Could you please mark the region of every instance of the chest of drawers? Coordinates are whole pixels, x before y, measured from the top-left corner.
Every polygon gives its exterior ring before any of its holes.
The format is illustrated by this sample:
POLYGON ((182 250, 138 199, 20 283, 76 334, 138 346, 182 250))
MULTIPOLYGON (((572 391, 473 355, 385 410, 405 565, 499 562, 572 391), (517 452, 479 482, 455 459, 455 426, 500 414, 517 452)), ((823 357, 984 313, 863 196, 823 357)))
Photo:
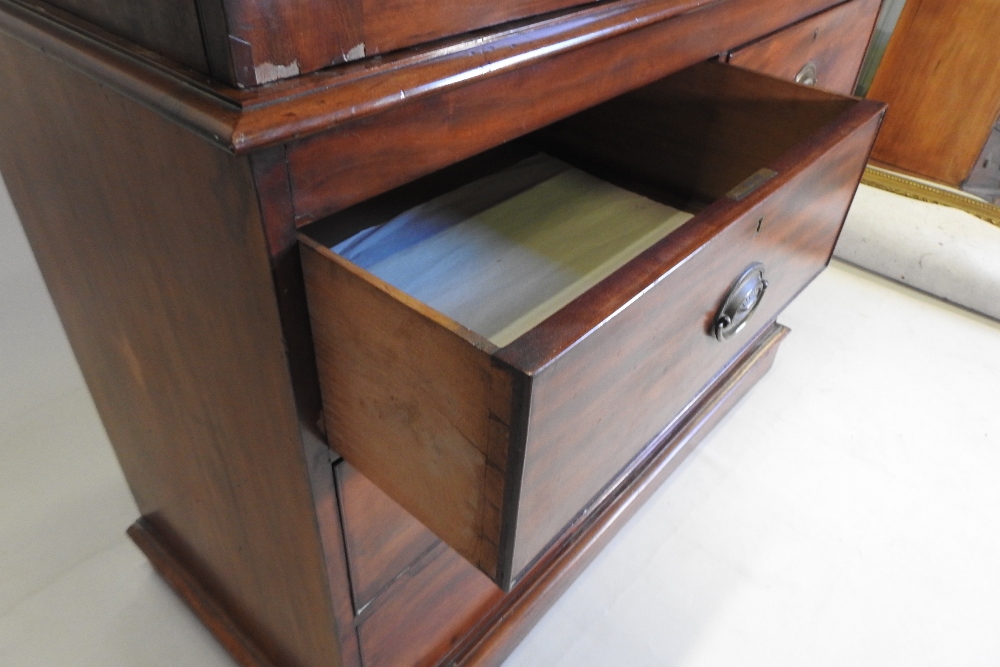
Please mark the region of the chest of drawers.
POLYGON ((880 121, 882 106, 704 61, 820 13, 835 3, 733 0, 709 3, 656 0, 597 3, 244 90, 224 85, 42 2, 0 0, 0 99, 7 121, 0 135, 0 166, 102 419, 143 515, 129 534, 241 665, 496 664, 683 456, 766 370, 785 332, 774 317, 827 262, 880 121), (337 239, 372 227, 541 152, 557 158, 591 183, 694 215, 676 230, 639 246, 511 340, 498 344, 331 251, 337 239))

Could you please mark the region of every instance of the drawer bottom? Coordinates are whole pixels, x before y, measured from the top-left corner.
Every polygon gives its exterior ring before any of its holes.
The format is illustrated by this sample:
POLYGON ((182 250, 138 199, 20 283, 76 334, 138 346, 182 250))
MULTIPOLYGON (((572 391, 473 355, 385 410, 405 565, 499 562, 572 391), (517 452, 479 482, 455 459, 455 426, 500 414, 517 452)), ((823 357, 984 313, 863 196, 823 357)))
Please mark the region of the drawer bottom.
MULTIPOLYGON (((365 662, 367 667, 377 664, 396 664, 396 657, 414 655, 413 637, 399 645, 400 626, 426 621, 428 610, 435 609, 436 624, 457 630, 449 647, 438 642, 421 648, 420 664, 482 665, 500 663, 615 534, 704 437, 771 367, 779 345, 790 329, 772 323, 662 435, 649 445, 598 499, 537 562, 508 595, 503 596, 484 613, 479 605, 459 609, 449 618, 435 601, 456 582, 476 578, 492 588, 484 575, 444 546, 413 577, 385 591, 359 630, 368 644, 381 646, 380 654, 365 662), (376 622, 383 615, 394 621, 390 624, 376 622)), ((127 531, 158 572, 241 665, 248 667, 269 667, 254 638, 229 617, 191 573, 188 567, 169 549, 145 520, 140 519, 127 531)))

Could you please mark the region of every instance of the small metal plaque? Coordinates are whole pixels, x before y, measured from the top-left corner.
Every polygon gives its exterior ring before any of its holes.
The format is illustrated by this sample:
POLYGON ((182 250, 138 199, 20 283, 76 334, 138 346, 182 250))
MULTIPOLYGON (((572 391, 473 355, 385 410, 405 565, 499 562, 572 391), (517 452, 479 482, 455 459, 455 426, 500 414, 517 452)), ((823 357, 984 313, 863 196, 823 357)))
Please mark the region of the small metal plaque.
POLYGON ((727 193, 726 197, 735 201, 741 201, 755 191, 761 186, 776 176, 777 172, 771 169, 766 168, 762 168, 746 179, 727 193))

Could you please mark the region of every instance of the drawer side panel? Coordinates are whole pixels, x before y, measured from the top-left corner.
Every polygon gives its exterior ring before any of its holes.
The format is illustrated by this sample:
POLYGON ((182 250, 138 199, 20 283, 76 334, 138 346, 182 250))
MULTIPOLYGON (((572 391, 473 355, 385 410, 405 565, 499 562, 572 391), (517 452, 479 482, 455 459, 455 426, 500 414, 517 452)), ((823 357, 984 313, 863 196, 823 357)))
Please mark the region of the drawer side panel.
POLYGON ((315 343, 328 439, 332 448, 447 543, 490 576, 496 576, 513 385, 509 370, 493 364, 487 340, 474 345, 475 333, 448 328, 448 320, 301 235, 303 265, 315 343))

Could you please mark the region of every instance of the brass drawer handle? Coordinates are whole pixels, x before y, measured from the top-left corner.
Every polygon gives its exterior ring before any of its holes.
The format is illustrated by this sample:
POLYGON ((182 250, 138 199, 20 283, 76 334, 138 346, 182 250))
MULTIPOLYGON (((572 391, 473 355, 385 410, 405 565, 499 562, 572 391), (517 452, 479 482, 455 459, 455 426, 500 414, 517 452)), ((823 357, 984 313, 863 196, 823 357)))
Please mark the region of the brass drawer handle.
POLYGON ((796 75, 794 81, 799 84, 809 86, 815 86, 817 82, 817 78, 818 74, 815 62, 811 61, 806 63, 796 75))
POLYGON ((749 266, 736 281, 730 290, 714 321, 714 334, 719 341, 724 341, 739 332, 745 325, 749 318, 759 305, 768 284, 764 277, 764 265, 758 262, 749 266))

